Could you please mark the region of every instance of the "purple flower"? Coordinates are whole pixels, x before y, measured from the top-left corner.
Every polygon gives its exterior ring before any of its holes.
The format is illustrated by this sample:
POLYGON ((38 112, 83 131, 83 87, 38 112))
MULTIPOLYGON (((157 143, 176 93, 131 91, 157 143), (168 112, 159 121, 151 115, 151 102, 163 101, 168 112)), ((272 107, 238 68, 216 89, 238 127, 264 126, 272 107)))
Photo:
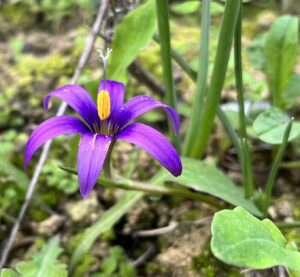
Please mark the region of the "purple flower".
POLYGON ((124 84, 114 81, 106 80, 99 83, 97 105, 95 105, 89 93, 77 85, 65 85, 53 91, 46 96, 44 100, 44 108, 47 109, 51 97, 55 97, 64 101, 76 111, 81 116, 82 120, 71 116, 58 116, 50 118, 37 127, 31 135, 27 143, 25 153, 24 165, 26 168, 35 151, 48 140, 60 135, 67 134, 80 134, 81 136, 78 153, 78 175, 81 197, 86 198, 92 190, 101 171, 110 145, 114 140, 121 139, 137 145, 145 150, 157 160, 175 176, 181 175, 182 169, 182 165, 178 154, 169 141, 160 133, 154 129, 141 123, 131 122, 135 119, 146 112, 156 108, 163 108, 172 121, 175 133, 179 132, 179 117, 175 110, 147 96, 137 96, 124 104, 124 84))

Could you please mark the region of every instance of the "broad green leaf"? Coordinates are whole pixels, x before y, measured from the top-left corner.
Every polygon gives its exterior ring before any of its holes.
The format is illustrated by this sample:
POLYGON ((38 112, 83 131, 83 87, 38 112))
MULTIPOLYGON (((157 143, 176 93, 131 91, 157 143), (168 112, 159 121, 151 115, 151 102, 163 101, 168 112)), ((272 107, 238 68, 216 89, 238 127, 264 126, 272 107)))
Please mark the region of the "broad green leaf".
MULTIPOLYGON (((285 130, 290 119, 287 115, 277 108, 272 108, 259 114, 255 120, 253 124, 253 129, 257 136, 263 141, 272 144, 281 144, 285 130)), ((300 135, 300 122, 294 122, 290 133, 289 140, 290 141, 296 138, 300 135)))
POLYGON ((52 238, 47 245, 45 245, 40 253, 34 253, 32 256, 32 260, 29 261, 19 262, 16 267, 18 272, 21 276, 32 277, 56 277, 58 276, 63 277, 67 277, 66 265, 57 260, 57 258, 63 250, 59 246, 59 237, 57 236, 52 238))
POLYGON ((273 24, 266 37, 264 53, 266 58, 266 69, 267 77, 274 106, 283 106, 284 104, 283 94, 290 79, 291 79, 297 56, 298 38, 298 21, 297 17, 290 16, 286 15, 281 17, 273 24))
POLYGON ((247 48, 247 56, 250 63, 255 68, 263 70, 265 67, 266 63, 266 59, 264 51, 265 48, 265 44, 267 33, 264 33, 255 38, 247 48))
POLYGON ((156 29, 156 13, 154 0, 149 0, 144 4, 127 15, 115 29, 112 45, 112 53, 111 53, 108 65, 108 78, 114 80, 125 82, 127 81, 126 70, 129 65, 133 62, 138 55, 140 51, 148 45, 156 29))
POLYGON ((176 13, 177 14, 189 14, 194 13, 198 11, 200 6, 200 2, 198 1, 188 1, 186 2, 176 3, 172 4, 170 8, 172 12, 176 13))
POLYGON ((202 162, 201 161, 187 158, 182 158, 183 167, 183 171, 180 177, 175 177, 171 176, 168 172, 164 170, 162 171, 163 181, 171 181, 179 184, 183 186, 191 188, 197 191, 209 194, 219 198, 227 202, 236 206, 241 206, 245 208, 252 213, 259 216, 262 214, 253 203, 253 202, 244 198, 244 193, 241 187, 237 187, 232 181, 219 170, 213 166, 207 165, 202 162))
POLYGON ((283 246, 285 246, 287 242, 285 238, 278 228, 277 227, 272 221, 268 219, 265 219, 260 222, 268 229, 274 240, 275 241, 280 245, 283 246))
POLYGON ((264 269, 275 266, 284 266, 289 270, 293 271, 294 276, 300 276, 300 253, 294 250, 290 250, 285 243, 285 240, 276 226, 270 221, 261 221, 253 216, 240 206, 232 210, 223 210, 215 214, 211 227, 212 233, 211 248, 214 255, 219 259, 228 264, 255 269, 264 269))
POLYGON ((285 91, 285 99, 289 107, 299 105, 300 99, 300 75, 296 74, 294 74, 288 84, 285 91))
POLYGON ((17 272, 11 269, 5 268, 6 269, 2 269, 0 273, 0 277, 21 277, 17 272))
MULTIPOLYGON (((85 231, 72 256, 70 267, 72 271, 75 266, 79 261, 83 254, 87 252, 92 246, 96 239, 102 234, 107 231, 111 228, 119 221, 121 217, 125 215, 139 199, 141 199, 144 194, 145 193, 139 192, 130 191, 125 193, 122 197, 115 205, 105 212, 101 218, 92 226, 85 231)), ((148 183, 155 184, 160 184, 163 177, 164 176, 156 175, 148 183)))

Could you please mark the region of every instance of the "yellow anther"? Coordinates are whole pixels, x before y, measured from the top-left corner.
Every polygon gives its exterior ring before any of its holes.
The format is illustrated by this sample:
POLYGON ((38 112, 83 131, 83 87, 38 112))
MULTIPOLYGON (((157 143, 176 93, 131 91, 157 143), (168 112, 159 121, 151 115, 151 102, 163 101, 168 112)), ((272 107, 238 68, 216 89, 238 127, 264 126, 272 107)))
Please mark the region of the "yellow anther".
POLYGON ((110 96, 108 92, 109 91, 103 90, 98 93, 97 103, 98 113, 98 114, 101 120, 103 120, 107 119, 110 115, 111 109, 110 96))

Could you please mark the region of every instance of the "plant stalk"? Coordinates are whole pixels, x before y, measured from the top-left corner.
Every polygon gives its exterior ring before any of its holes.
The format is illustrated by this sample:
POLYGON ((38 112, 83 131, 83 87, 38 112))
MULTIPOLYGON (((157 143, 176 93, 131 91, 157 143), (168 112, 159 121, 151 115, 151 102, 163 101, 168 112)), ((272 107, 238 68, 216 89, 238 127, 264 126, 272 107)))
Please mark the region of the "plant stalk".
MULTIPOLYGON (((117 188, 125 190, 130 190, 139 191, 152 194, 165 195, 171 195, 193 199, 202 202, 206 203, 217 208, 224 208, 224 206, 217 200, 212 197, 202 194, 198 192, 197 193, 190 191, 186 189, 177 189, 164 187, 156 185, 153 185, 146 183, 124 179, 120 179, 114 178, 116 179, 99 179, 97 184, 110 188, 117 188)), ((71 173, 77 175, 77 170, 69 167, 60 166, 61 169, 71 173)))
POLYGON ((194 143, 196 134, 199 127, 201 115, 202 110, 205 99, 207 92, 207 80, 209 61, 209 31, 211 18, 210 11, 210 0, 202 0, 201 25, 200 51, 199 60, 199 65, 196 83, 196 92, 193 101, 193 106, 192 106, 190 122, 185 141, 183 154, 189 157, 189 155, 194 143))
MULTIPOLYGON (((234 146, 236 150, 238 157, 241 157, 241 147, 239 139, 235 131, 231 125, 226 115, 220 107, 218 107, 217 110, 217 115, 219 119, 224 127, 234 146)), ((188 76, 195 82, 196 82, 197 78, 197 72, 194 71, 187 63, 182 57, 181 55, 177 53, 174 49, 171 49, 171 55, 172 57, 175 61, 188 76)), ((156 36, 155 38, 154 36, 154 40, 157 40, 156 36)))
POLYGON ((239 13, 241 2, 234 0, 226 0, 225 9, 218 41, 217 51, 208 95, 199 121, 198 130, 194 138, 194 142, 191 151, 185 153, 189 156, 195 158, 200 158, 203 156, 213 125, 219 102, 222 89, 224 84, 230 52, 236 24, 239 13))
MULTIPOLYGON (((161 53, 163 72, 164 83, 166 92, 166 103, 170 106, 176 110, 177 108, 177 102, 175 89, 174 84, 172 67, 171 54, 170 31, 169 21, 168 6, 168 0, 156 0, 157 20, 158 23, 159 37, 161 53)), ((173 128, 171 121, 169 119, 169 130, 172 141, 177 149, 179 150, 179 137, 174 135, 173 128)))
POLYGON ((237 92, 237 96, 239 109, 239 122, 241 138, 241 142, 242 148, 240 160, 242 168, 244 185, 245 197, 249 198, 253 196, 254 189, 253 182, 253 176, 252 174, 250 156, 248 146, 247 137, 246 124, 244 106, 244 93, 243 76, 242 53, 242 44, 241 40, 242 36, 242 27, 243 7, 241 3, 241 5, 236 26, 234 40, 234 59, 235 79, 237 92))
POLYGON ((115 144, 115 140, 114 140, 110 143, 109 147, 105 161, 103 165, 103 169, 105 176, 107 179, 111 179, 113 178, 111 161, 111 156, 113 148, 115 144))
POLYGON ((294 119, 293 117, 289 122, 285 130, 283 137, 282 144, 280 145, 276 155, 273 163, 271 169, 267 182, 265 190, 263 195, 263 199, 262 206, 263 204, 262 210, 265 215, 267 215, 267 211, 270 204, 271 197, 272 195, 272 191, 275 183, 275 179, 277 175, 286 147, 288 143, 288 140, 292 126, 294 119))

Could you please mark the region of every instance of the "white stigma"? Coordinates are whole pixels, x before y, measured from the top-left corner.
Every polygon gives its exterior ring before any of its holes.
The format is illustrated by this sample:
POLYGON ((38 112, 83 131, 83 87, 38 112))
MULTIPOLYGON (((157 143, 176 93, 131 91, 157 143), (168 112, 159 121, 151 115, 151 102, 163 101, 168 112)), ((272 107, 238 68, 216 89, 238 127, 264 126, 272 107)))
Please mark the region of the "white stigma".
POLYGON ((113 49, 107 48, 106 53, 104 53, 102 49, 98 49, 96 50, 99 54, 100 58, 102 59, 103 65, 103 80, 106 81, 106 73, 107 65, 107 61, 112 50, 113 49))

